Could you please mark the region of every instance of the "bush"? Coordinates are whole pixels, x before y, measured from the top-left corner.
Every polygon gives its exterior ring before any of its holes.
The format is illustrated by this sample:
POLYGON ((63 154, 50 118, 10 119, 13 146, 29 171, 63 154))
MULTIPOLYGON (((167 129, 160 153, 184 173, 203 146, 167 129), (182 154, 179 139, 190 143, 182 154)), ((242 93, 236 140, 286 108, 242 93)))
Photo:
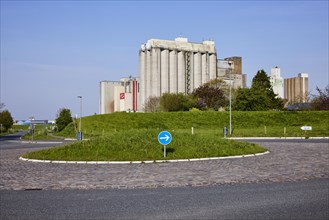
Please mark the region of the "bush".
POLYGON ((71 115, 71 111, 69 109, 63 108, 59 110, 59 115, 56 120, 56 124, 58 129, 58 131, 62 131, 66 126, 72 122, 73 122, 71 115))
POLYGON ((7 110, 5 110, 0 112, 0 123, 2 126, 1 130, 2 129, 4 129, 4 131, 6 131, 10 128, 12 127, 13 123, 13 119, 10 112, 7 110))
POLYGON ((187 96, 182 93, 175 94, 173 93, 165 93, 161 96, 160 101, 160 105, 162 110, 171 112, 172 111, 187 111, 191 108, 194 107, 194 101, 191 97, 187 96))

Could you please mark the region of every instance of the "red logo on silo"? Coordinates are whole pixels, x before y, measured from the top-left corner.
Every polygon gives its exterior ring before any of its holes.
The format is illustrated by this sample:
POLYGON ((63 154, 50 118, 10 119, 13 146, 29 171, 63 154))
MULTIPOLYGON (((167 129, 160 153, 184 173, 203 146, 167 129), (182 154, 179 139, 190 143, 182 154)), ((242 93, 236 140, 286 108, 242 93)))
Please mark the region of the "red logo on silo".
POLYGON ((120 97, 121 101, 123 99, 125 99, 125 93, 120 93, 120 97))

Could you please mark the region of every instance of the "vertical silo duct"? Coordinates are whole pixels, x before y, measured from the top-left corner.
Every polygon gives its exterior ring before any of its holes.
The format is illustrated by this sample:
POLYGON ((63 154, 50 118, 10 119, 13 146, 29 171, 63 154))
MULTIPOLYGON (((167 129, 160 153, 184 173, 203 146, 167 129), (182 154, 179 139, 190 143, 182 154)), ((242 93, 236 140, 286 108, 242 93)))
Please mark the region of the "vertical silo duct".
POLYGON ((178 93, 184 93, 186 92, 185 75, 185 56, 184 51, 179 51, 178 54, 178 63, 177 61, 178 69, 178 93))
POLYGON ((197 87, 201 86, 202 80, 202 71, 201 66, 202 68, 201 54, 200 52, 196 52, 194 55, 194 89, 199 88, 197 87))
POLYGON ((177 88, 177 51, 175 50, 171 50, 169 54, 170 54, 169 63, 169 70, 170 74, 169 85, 169 92, 172 93, 177 93, 178 89, 177 88))
POLYGON ((165 49, 164 48, 161 52, 161 87, 161 91, 160 95, 162 95, 164 93, 169 92, 169 50, 165 49))

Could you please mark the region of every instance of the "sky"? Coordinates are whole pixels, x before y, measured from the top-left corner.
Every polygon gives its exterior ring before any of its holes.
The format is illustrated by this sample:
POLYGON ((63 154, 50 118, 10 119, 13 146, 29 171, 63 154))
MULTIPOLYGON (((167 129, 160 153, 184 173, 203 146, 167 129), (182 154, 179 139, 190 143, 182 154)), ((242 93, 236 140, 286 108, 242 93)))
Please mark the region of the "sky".
POLYGON ((191 42, 200 43, 204 40, 214 40, 218 59, 234 56, 242 56, 242 68, 248 79, 248 86, 258 70, 264 69, 269 75, 272 67, 280 66, 282 78, 296 77, 299 73, 305 72, 309 74, 309 92, 316 95, 316 87, 323 89, 329 84, 328 73, 329 63, 328 26, 328 1, 176 1, 7 1, 1 0, 1 75, 0 102, 5 104, 15 120, 27 119, 32 116, 38 119, 54 120, 60 108, 69 108, 73 116, 80 115, 80 101, 82 101, 82 116, 99 114, 99 82, 105 80, 116 81, 128 76, 139 76, 139 50, 141 45, 151 38, 173 40, 177 37, 186 37, 191 42), (76 96, 83 96, 81 100, 76 96))

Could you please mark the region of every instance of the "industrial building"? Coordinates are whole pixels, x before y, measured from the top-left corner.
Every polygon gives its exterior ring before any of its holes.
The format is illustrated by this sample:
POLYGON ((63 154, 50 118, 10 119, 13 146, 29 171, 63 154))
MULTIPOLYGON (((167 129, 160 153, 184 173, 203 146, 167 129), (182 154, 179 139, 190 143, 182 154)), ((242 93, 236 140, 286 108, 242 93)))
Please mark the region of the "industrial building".
POLYGON ((280 68, 276 66, 277 67, 275 67, 271 69, 270 82, 274 93, 278 95, 276 96, 283 99, 284 98, 283 85, 284 82, 282 77, 281 76, 281 72, 280 68))
POLYGON ((208 40, 201 43, 190 43, 187 38, 180 37, 173 40, 169 40, 149 39, 146 43, 141 45, 139 52, 139 69, 140 73, 139 78, 123 78, 119 81, 104 81, 100 82, 100 114, 104 114, 119 111, 142 111, 145 103, 149 97, 159 97, 165 93, 180 93, 189 94, 202 85, 207 82, 214 79, 222 79, 229 85, 231 81, 232 88, 246 87, 246 74, 242 74, 242 57, 230 57, 223 60, 217 60, 217 54, 214 41, 208 40))
POLYGON ((141 45, 139 52, 140 74, 140 103, 143 105, 148 98, 154 96, 158 97, 165 93, 182 93, 187 94, 192 93, 194 89, 211 80, 216 78, 216 66, 217 56, 214 41, 204 41, 201 43, 190 43, 187 38, 180 38, 175 39, 174 41, 154 39, 147 40, 147 43, 141 45))
POLYGON ((139 111, 139 87, 138 78, 129 77, 127 78, 123 78, 119 81, 100 81, 100 114, 105 114, 120 111, 135 112, 139 111))
POLYGON ((232 88, 236 89, 239 88, 246 88, 247 76, 246 74, 242 74, 242 58, 240 57, 227 57, 229 58, 219 59, 217 61, 217 78, 220 79, 224 80, 229 86, 231 80, 232 83, 232 88))
POLYGON ((308 102, 308 74, 306 73, 300 73, 299 72, 298 77, 289 78, 284 80, 284 99, 286 99, 289 104, 296 103, 304 103, 308 102))

